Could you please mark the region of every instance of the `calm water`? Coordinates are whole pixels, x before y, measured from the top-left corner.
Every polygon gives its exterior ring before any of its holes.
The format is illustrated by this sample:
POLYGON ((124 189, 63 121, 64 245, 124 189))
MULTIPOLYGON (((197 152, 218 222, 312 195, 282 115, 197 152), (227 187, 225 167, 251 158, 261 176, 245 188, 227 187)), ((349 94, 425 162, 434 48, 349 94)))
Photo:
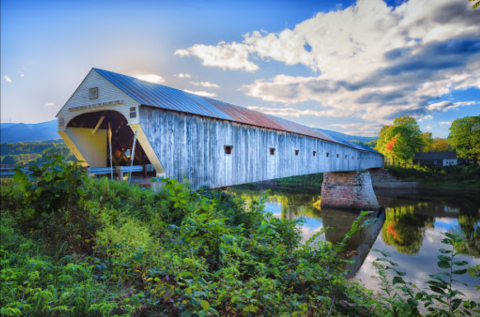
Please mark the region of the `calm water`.
MULTIPOLYGON (((480 265, 480 196, 473 193, 450 193, 426 191, 405 193, 386 191, 376 191, 379 202, 383 208, 371 215, 378 220, 374 224, 355 234, 350 241, 347 248, 356 251, 351 259, 356 262, 349 267, 351 271, 349 278, 362 284, 372 290, 379 290, 377 280, 371 277, 376 274, 373 262, 380 254, 368 250, 375 248, 389 252, 393 261, 399 264, 399 268, 407 273, 407 279, 418 286, 427 287, 420 282, 429 279, 428 275, 442 271, 437 266, 438 249, 448 247, 440 242, 443 237, 442 233, 449 232, 464 233, 470 240, 466 246, 469 254, 458 256, 458 260, 465 260, 471 265, 480 265)), ((289 189, 273 188, 267 200, 265 210, 280 218, 287 219, 295 219, 303 217, 304 222, 301 228, 304 242, 324 227, 334 227, 320 238, 333 242, 341 241, 350 228, 352 223, 358 216, 360 212, 320 208, 320 188, 301 188, 289 189)), ((476 300, 480 300, 480 291, 476 291, 475 287, 479 282, 466 274, 455 278, 469 285, 468 287, 457 285, 457 288, 470 298, 476 300)), ((243 187, 231 187, 228 191, 247 200, 256 199, 264 193, 265 189, 243 187)))

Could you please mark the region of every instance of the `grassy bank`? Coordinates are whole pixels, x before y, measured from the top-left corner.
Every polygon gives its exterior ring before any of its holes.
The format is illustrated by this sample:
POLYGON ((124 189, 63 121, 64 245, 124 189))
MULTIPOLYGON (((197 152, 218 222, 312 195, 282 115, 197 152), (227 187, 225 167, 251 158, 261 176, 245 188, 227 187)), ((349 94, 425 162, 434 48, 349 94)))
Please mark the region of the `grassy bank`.
MULTIPOLYGON (((435 317, 443 306, 454 312, 463 301, 452 291, 451 283, 437 281, 435 286, 446 293, 435 298, 417 291, 399 277, 405 275, 396 268, 397 264, 387 259, 379 259, 378 268, 383 277, 381 287, 392 287, 400 283, 402 296, 374 298, 372 292, 345 280, 345 245, 352 234, 374 220, 356 220, 343 242, 336 244, 318 239, 328 228, 322 229, 305 244, 300 243, 301 237, 297 220, 280 220, 263 210, 265 197, 258 201, 253 200, 248 206, 238 198, 218 192, 191 192, 187 183, 179 184, 176 180, 164 179, 162 189, 157 193, 119 182, 89 179, 78 165, 66 165, 59 156, 51 158, 42 168, 32 168, 33 176, 18 171, 13 180, 2 180, 0 232, 1 236, 0 313, 5 316, 319 316, 420 316, 417 306, 435 302, 435 317), (384 273, 391 268, 397 275, 390 286, 384 273)), ((458 237, 444 239, 455 249, 458 237)), ((460 265, 452 257, 446 265, 460 265)), ((469 301, 466 307, 473 307, 469 301)))
POLYGON ((66 165, 58 158, 35 170, 33 179, 19 172, 14 180, 2 181, 1 259, 2 263, 0 303, 2 315, 9 316, 224 316, 309 316, 344 315, 373 316, 376 304, 370 292, 345 280, 343 267, 346 260, 341 256, 344 245, 311 240, 307 245, 300 244, 301 236, 297 222, 278 219, 264 212, 262 201, 253 201, 249 207, 236 197, 216 192, 194 192, 173 180, 165 180, 163 190, 155 193, 122 183, 87 178, 78 166, 66 165))
POLYGON ((466 189, 480 189, 480 166, 459 166, 437 167, 425 167, 413 166, 409 167, 393 166, 387 166, 387 169, 391 175, 402 181, 413 182, 420 182, 422 187, 431 188, 459 190, 466 189))

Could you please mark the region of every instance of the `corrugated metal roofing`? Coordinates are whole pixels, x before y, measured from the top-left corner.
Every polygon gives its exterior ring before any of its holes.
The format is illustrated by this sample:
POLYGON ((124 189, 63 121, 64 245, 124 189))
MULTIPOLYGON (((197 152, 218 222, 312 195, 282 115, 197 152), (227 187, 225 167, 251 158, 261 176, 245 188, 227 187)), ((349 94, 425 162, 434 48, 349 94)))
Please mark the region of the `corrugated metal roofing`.
POLYGON ((132 98, 142 105, 155 107, 163 109, 176 111, 225 120, 256 126, 289 132, 312 137, 323 140, 340 144, 364 151, 376 152, 370 148, 332 136, 318 130, 301 125, 288 120, 237 106, 221 101, 185 92, 181 90, 158 84, 150 83, 128 76, 96 68, 92 68, 97 72, 132 98))

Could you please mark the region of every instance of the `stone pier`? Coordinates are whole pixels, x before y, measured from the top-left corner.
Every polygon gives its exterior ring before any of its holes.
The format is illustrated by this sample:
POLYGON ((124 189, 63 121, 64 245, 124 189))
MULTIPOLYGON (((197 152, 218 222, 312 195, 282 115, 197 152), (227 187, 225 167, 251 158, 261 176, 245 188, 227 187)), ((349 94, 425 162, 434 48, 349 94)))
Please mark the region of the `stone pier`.
POLYGON ((371 177, 369 172, 328 172, 324 173, 324 178, 322 186, 321 199, 321 207, 342 208, 351 209, 374 210, 378 209, 380 207, 373 189, 371 177))

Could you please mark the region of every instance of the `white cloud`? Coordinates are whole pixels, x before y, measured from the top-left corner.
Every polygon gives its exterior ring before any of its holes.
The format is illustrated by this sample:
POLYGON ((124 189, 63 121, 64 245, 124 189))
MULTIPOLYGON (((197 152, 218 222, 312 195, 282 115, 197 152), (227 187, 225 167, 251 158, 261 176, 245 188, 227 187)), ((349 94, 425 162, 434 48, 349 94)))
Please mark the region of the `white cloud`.
POLYGON ((427 125, 426 127, 427 129, 431 129, 433 128, 429 125, 427 125))
POLYGON ((20 77, 24 77, 26 75, 22 73, 21 75, 20 73, 20 77))
POLYGON ((11 78, 7 75, 5 75, 4 78, 7 82, 12 83, 12 82, 11 78))
POLYGON ((425 120, 428 120, 433 118, 433 116, 429 115, 425 115, 427 116, 424 116, 418 120, 416 121, 421 122, 425 120))
POLYGON ((452 123, 452 121, 449 121, 445 122, 439 122, 440 125, 451 125, 452 123))
POLYGON ((183 57, 184 56, 189 56, 190 54, 189 50, 181 49, 179 49, 175 51, 174 55, 178 55, 183 57))
POLYGON ((210 88, 220 88, 220 86, 216 84, 208 82, 191 82, 192 85, 205 87, 210 88))
POLYGON ((174 76, 177 76, 175 77, 184 78, 191 78, 191 75, 184 73, 180 73, 174 76))
POLYGON ((296 25, 293 29, 285 29, 277 34, 255 31, 245 34, 242 42, 220 43, 214 46, 210 45, 196 44, 189 48, 177 51, 176 55, 185 56, 192 55, 202 59, 202 65, 241 70, 254 71, 259 68, 252 60, 266 61, 274 60, 288 65, 301 64, 321 73, 307 77, 295 77, 280 74, 269 79, 258 79, 242 88, 248 96, 268 101, 285 103, 291 106, 304 101, 315 101, 328 108, 350 111, 366 120, 389 124, 393 118, 403 115, 410 115, 425 119, 433 113, 471 104, 454 102, 430 102, 435 99, 452 91, 472 87, 480 89, 480 28, 478 22, 478 14, 463 0, 438 0, 433 2, 424 0, 410 0, 395 8, 389 7, 381 0, 360 0, 353 6, 317 15, 296 25))
POLYGON ((53 103, 47 103, 46 102, 45 107, 50 107, 56 105, 53 103))
POLYGON ((160 76, 155 74, 148 74, 144 75, 139 75, 135 77, 140 80, 145 81, 152 83, 156 83, 158 84, 166 81, 160 76))
POLYGON ((217 46, 197 44, 185 50, 177 50, 173 55, 186 56, 192 55, 202 59, 202 66, 208 66, 219 67, 223 69, 244 70, 248 72, 253 72, 258 70, 258 66, 252 62, 248 60, 248 55, 252 48, 248 45, 234 42, 231 44, 227 44, 224 42, 220 42, 217 46))
POLYGON ((428 110, 433 112, 434 111, 442 111, 444 112, 450 109, 455 108, 462 106, 467 106, 475 104, 476 103, 475 101, 459 102, 443 101, 441 102, 429 104, 426 108, 428 110))
POLYGON ((204 91, 196 91, 184 90, 185 92, 201 96, 208 97, 214 97, 217 95, 214 93, 212 93, 204 91))

